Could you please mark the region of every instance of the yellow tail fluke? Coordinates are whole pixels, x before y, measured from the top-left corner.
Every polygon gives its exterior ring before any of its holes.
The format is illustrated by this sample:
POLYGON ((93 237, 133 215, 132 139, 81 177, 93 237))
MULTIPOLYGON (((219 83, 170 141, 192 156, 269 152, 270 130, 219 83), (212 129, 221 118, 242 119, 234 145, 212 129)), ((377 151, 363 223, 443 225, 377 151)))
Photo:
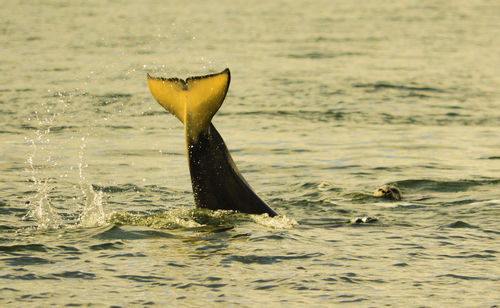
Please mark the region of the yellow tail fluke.
POLYGON ((184 81, 176 78, 166 79, 162 78, 152 77, 148 74, 147 76, 149 88, 154 98, 169 112, 177 117, 180 121, 184 123, 187 97, 187 87, 184 81))
POLYGON ((171 79, 151 77, 148 73, 148 84, 153 97, 167 110, 178 118, 186 127, 186 131, 192 138, 196 138, 200 132, 208 130, 211 120, 222 104, 227 93, 230 81, 230 72, 228 68, 220 73, 203 76, 189 77, 186 81, 176 78, 169 78, 171 79))

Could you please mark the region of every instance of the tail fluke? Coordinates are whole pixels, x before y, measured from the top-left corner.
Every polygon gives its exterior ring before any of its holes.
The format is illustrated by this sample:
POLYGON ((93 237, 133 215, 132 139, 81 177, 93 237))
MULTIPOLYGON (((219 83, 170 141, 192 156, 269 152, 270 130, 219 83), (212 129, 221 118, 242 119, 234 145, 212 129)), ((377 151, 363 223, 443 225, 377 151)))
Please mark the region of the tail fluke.
POLYGON ((149 88, 153 96, 158 102, 162 106, 169 112, 177 117, 180 121, 184 123, 187 97, 187 86, 184 80, 176 78, 167 79, 159 77, 153 77, 148 74, 147 76, 149 88))
POLYGON ((176 78, 167 79, 163 78, 151 77, 148 73, 148 85, 153 96, 161 105, 185 124, 187 135, 195 139, 203 131, 208 131, 211 120, 222 104, 228 90, 230 81, 230 72, 228 68, 220 73, 188 78, 186 81, 176 78))
POLYGON ((212 118, 221 106, 227 93, 230 81, 230 72, 228 68, 220 73, 197 77, 191 77, 185 80, 174 78, 169 79, 152 77, 148 75, 148 84, 153 97, 166 109, 184 123, 188 159, 196 206, 202 208, 232 210, 253 214, 267 213, 271 216, 278 215, 270 207, 255 194, 236 167, 222 138, 215 128, 211 123, 212 118))

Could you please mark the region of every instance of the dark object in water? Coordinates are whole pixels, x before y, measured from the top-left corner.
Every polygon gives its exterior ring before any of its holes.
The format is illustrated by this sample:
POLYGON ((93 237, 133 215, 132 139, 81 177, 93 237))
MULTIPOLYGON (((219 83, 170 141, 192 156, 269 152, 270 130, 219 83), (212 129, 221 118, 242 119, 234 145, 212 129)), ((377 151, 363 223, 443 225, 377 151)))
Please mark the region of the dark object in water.
POLYGON ((373 196, 387 199, 392 200, 400 200, 402 199, 402 195, 400 189, 393 185, 382 185, 374 192, 373 196))
POLYGON ((378 221, 378 218, 374 217, 355 217, 350 220, 349 223, 354 224, 360 224, 369 223, 373 223, 378 221))

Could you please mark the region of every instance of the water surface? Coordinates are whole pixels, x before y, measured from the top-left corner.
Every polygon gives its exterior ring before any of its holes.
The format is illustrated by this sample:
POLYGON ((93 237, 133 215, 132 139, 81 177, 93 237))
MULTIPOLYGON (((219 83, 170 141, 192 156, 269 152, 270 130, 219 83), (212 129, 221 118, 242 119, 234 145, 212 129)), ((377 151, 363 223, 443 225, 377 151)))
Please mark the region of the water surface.
POLYGON ((0 157, 0 269, 0 301, 3 306, 200 306, 328 306, 347 303, 353 306, 493 307, 500 304, 498 255, 500 251, 500 90, 500 40, 500 7, 496 1, 404 1, 260 1, 180 2, 146 1, 5 2, 0 13, 0 157), (182 125, 153 100, 146 86, 146 74, 181 78, 221 71, 230 67, 233 76, 227 99, 213 121, 232 153, 235 162, 255 191, 281 215, 275 218, 194 209, 182 125), (404 194, 402 201, 388 201, 370 196, 382 184, 396 184, 404 194), (351 223, 357 217, 377 218, 368 223, 351 223))

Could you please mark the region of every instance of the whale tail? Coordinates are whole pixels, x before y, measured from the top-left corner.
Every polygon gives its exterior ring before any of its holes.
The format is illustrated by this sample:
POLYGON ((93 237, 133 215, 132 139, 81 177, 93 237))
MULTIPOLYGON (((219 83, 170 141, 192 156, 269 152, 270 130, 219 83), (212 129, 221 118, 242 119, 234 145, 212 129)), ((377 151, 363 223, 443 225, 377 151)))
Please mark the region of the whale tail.
POLYGON ((185 80, 174 78, 167 79, 148 76, 148 84, 153 97, 166 109, 175 116, 184 124, 188 159, 195 202, 197 207, 215 210, 234 210, 251 214, 261 214, 266 213, 272 217, 278 214, 255 194, 238 170, 221 136, 211 122, 212 118, 221 106, 227 93, 230 81, 230 73, 228 68, 220 73, 197 77, 191 77, 185 80))
POLYGON ((202 132, 208 132, 211 120, 222 104, 224 100, 230 84, 230 72, 227 68, 219 73, 202 76, 190 77, 185 80, 177 78, 165 78, 151 77, 148 73, 148 86, 154 98, 167 110, 178 118, 186 127, 187 136, 197 136, 202 132))

